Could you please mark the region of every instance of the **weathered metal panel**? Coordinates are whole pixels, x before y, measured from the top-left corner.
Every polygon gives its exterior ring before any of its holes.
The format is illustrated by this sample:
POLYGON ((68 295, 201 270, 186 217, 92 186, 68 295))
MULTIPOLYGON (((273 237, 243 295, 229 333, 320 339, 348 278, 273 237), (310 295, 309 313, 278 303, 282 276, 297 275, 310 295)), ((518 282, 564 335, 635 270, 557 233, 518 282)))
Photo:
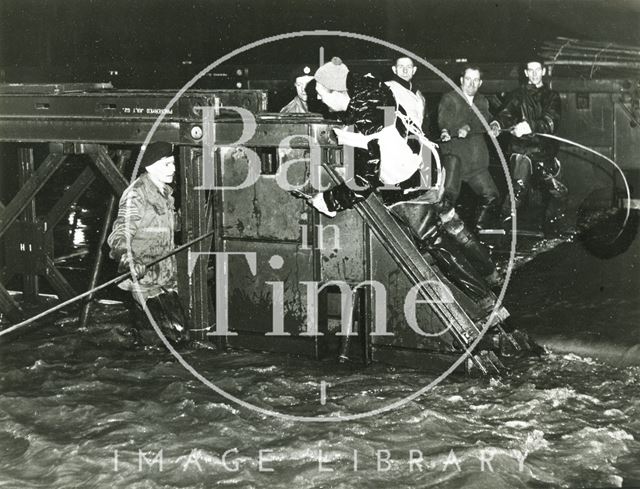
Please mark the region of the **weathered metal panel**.
POLYGON ((46 256, 53 256, 53 241, 50 233, 45 233, 45 227, 46 223, 42 220, 38 220, 34 222, 16 221, 9 227, 3 239, 7 266, 15 273, 26 274, 44 274, 47 269, 46 256))
MULTIPOLYGON (((223 191, 223 232, 225 237, 240 238, 250 238, 283 241, 302 241, 302 228, 308 226, 300 216, 308 211, 308 207, 303 200, 297 199, 281 188, 274 175, 261 175, 255 183, 244 188, 237 188, 223 191)), ((222 185, 228 187, 241 187, 247 176, 249 163, 246 151, 238 148, 226 148, 222 153, 222 185)), ((305 181, 308 167, 304 164, 292 165, 288 173, 289 181, 293 184, 305 181)))
POLYGON ((558 135, 592 147, 597 146, 606 147, 612 145, 613 131, 613 105, 610 94, 594 93, 561 93, 562 113, 558 135))
MULTIPOLYGON (((256 275, 252 273, 245 257, 233 255, 229 256, 228 276, 229 318, 229 328, 233 331, 244 331, 263 334, 273 330, 273 287, 266 282, 281 282, 284 287, 284 330, 294 336, 306 330, 307 312, 307 300, 306 287, 299 282, 314 280, 312 251, 303 249, 298 245, 293 243, 228 240, 224 245, 226 253, 239 252, 255 254, 256 263, 256 275), (274 256, 282 258, 282 268, 274 269, 271 265, 276 262, 271 260, 274 256)), ((273 342, 279 342, 278 337, 272 337, 273 342)))
MULTIPOLYGON (((376 280, 385 286, 387 293, 387 302, 386 307, 388 331, 393 333, 393 336, 373 336, 371 340, 372 346, 382 345, 438 351, 450 350, 442 340, 450 343, 451 339, 449 334, 445 332, 442 336, 425 337, 418 334, 410 328, 405 317, 404 306, 407 295, 412 286, 411 282, 376 237, 371 234, 371 280, 376 280)), ((432 334, 446 331, 446 327, 436 315, 428 304, 416 304, 416 313, 417 323, 423 331, 432 334)), ((375 308, 372 304, 372 321, 375 321, 375 308)))
POLYGON ((640 171, 640 126, 632 122, 620 103, 617 103, 615 107, 615 123, 616 127, 615 136, 615 141, 616 161, 623 169, 627 170, 640 171))
POLYGON ((324 281, 337 280, 357 283, 365 280, 366 255, 365 250, 366 232, 364 222, 355 210, 349 210, 340 213, 334 218, 322 217, 319 224, 314 231, 317 237, 321 256, 321 276, 324 281))

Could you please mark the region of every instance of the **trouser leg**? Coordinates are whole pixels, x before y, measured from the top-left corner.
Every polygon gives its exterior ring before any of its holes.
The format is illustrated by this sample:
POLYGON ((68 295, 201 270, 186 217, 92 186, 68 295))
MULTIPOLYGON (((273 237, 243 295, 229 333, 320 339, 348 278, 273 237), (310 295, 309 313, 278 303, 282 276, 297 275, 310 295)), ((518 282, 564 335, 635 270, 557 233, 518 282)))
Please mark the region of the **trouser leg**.
POLYGON ((444 193, 443 199, 445 199, 453 206, 456 202, 460 193, 461 185, 461 160, 455 155, 448 154, 442 156, 442 165, 445 170, 444 193))
POLYGON ((564 201, 568 194, 568 190, 561 180, 561 166, 558 158, 553 158, 537 162, 534 166, 534 173, 536 181, 541 193, 541 205, 536 217, 539 227, 543 228, 548 222, 555 223, 561 219, 563 212, 562 210, 564 201), (550 208, 555 215, 549 216, 550 208))
MULTIPOLYGON (((512 176, 512 180, 514 195, 514 203, 516 210, 520 209, 526 197, 529 188, 532 175, 532 163, 529 157, 523 154, 511 154, 512 176)), ((510 197, 508 194, 504 202, 503 211, 507 216, 511 216, 511 202, 510 197)))
MULTIPOLYGON (((155 323, 170 342, 174 344, 179 344, 188 341, 189 337, 186 318, 185 314, 176 291, 166 291, 161 294, 146 300, 146 305, 155 323)), ((158 344, 159 340, 149 318, 138 301, 131 297, 125 303, 128 310, 137 341, 146 344, 158 344)))
POLYGON ((480 203, 476 221, 476 228, 488 228, 493 226, 497 213, 500 195, 496 185, 488 170, 484 169, 468 179, 467 183, 474 192, 480 199, 480 203))
POLYGON ((480 302, 484 301, 491 296, 491 292, 486 282, 478 273, 468 260, 463 252, 449 236, 444 236, 429 247, 429 252, 444 275, 449 280, 467 295, 475 301, 480 302))
POLYGON ((189 338, 186 319, 183 309, 176 291, 166 291, 158 296, 147 299, 146 304, 154 320, 164 335, 171 343, 176 344, 186 342, 189 338))

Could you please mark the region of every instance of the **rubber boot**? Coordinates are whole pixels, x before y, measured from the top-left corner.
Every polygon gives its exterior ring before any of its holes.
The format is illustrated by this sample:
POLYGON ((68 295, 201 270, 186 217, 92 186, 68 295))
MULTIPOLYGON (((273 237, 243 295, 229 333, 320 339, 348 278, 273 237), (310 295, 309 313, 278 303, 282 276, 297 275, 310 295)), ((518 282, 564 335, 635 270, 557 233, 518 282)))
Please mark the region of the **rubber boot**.
POLYGON ((495 272, 495 267, 491 259, 488 251, 479 241, 474 234, 467 229, 463 221, 454 213, 453 217, 449 218, 442 216, 444 229, 451 238, 457 242, 463 252, 464 256, 483 277, 491 276, 495 272))
POLYGON ((187 342, 189 338, 186 319, 179 299, 175 291, 167 291, 155 297, 147 299, 146 304, 154 320, 166 338, 173 344, 181 344, 187 342))
POLYGON ((495 225, 496 218, 498 207, 498 198, 492 198, 481 205, 478 212, 478 216, 476 222, 476 229, 492 229, 495 225))
MULTIPOLYGON (((530 182, 533 172, 532 163, 528 156, 521 154, 514 154, 511 159, 513 163, 513 179, 514 203, 516 211, 520 210, 526 198, 530 182)), ((510 230, 513 217, 511 213, 511 201, 508 195, 503 202, 503 227, 510 230)))
POLYGON ((434 259, 439 269, 445 276, 449 280, 473 300, 477 302, 482 303, 491 297, 491 292, 488 288, 486 283, 477 275, 472 266, 466 259, 462 253, 455 251, 455 243, 447 243, 447 240, 441 240, 430 247, 429 252, 434 259))
POLYGON ((568 193, 568 188, 560 181, 561 167, 560 162, 556 157, 552 161, 546 162, 539 162, 538 167, 546 189, 551 195, 553 197, 557 199, 563 199, 567 197, 568 193))

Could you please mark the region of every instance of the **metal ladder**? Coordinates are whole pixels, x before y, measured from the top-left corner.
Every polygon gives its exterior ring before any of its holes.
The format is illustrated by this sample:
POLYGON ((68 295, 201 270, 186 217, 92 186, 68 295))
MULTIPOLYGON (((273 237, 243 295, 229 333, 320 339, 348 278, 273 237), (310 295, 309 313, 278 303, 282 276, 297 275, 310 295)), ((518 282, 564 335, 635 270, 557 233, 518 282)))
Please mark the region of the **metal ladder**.
MULTIPOLYGON (((367 199, 356 204, 354 208, 371 229, 409 279, 413 285, 429 281, 444 282, 441 273, 429 263, 416 247, 413 241, 390 213, 376 193, 371 193, 367 199)), ((444 301, 441 295, 441 287, 423 286, 419 288, 423 299, 430 301, 430 305, 439 319, 446 325, 453 336, 465 351, 479 337, 490 315, 485 318, 480 327, 474 322, 453 295, 450 300, 444 301)), ((505 368, 493 352, 484 352, 480 354, 471 354, 469 358, 483 375, 499 374, 505 368)), ((332 167, 325 163, 323 167, 334 182, 339 184, 343 182, 342 176, 332 167)), ((493 323, 497 324, 508 317, 508 312, 502 306, 493 316, 493 323)))

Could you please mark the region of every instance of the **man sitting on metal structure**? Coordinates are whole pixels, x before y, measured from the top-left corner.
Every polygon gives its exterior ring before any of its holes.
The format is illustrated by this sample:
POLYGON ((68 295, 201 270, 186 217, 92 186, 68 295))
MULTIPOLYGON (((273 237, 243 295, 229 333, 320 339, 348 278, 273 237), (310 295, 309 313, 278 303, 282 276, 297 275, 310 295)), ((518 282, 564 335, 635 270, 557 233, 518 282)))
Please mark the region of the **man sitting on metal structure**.
POLYGON ((123 193, 120 200, 118 213, 107 241, 111 249, 110 256, 119 262, 119 272, 131 271, 133 280, 129 279, 119 284, 120 288, 131 292, 133 299, 128 305, 140 332, 151 331, 145 320, 146 316, 141 306, 145 304, 165 336, 173 343, 179 343, 188 339, 185 317, 177 293, 177 271, 175 257, 171 256, 150 267, 144 266, 174 250, 174 234, 176 227, 176 216, 171 185, 175 172, 175 163, 172 144, 165 142, 153 142, 146 147, 140 164, 146 171, 131 184, 123 193))
MULTIPOLYGON (((510 128, 511 137, 509 149, 516 210, 521 209, 533 180, 542 190, 542 204, 537 225, 542 228, 546 221, 546 213, 551 197, 560 199, 567 195, 567 188, 559 181, 561 171, 560 162, 556 157, 559 147, 558 142, 537 134, 555 134, 558 130, 561 114, 561 102, 559 94, 544 84, 543 80, 546 70, 542 59, 532 55, 527 61, 524 71, 527 82, 510 94, 505 105, 496 116, 496 120, 491 123, 492 128, 497 131, 501 128, 510 128)), ((512 217, 510 200, 506 198, 503 209, 506 215, 505 224, 509 227, 512 217)))
MULTIPOLYGON (((478 90, 482 84, 482 73, 479 67, 472 65, 466 65, 461 73, 460 84, 464 97, 460 96, 457 91, 453 90, 443 95, 438 108, 438 123, 441 130, 441 152, 446 173, 444 199, 449 199, 454 206, 460 193, 462 181, 467 184, 481 200, 475 224, 478 229, 491 227, 496 218, 500 195, 489 170, 489 154, 485 139, 486 131, 481 121, 471 107, 475 106, 485 119, 487 123, 492 120, 488 101, 478 90)), ((498 136, 499 130, 493 133, 498 136)))
MULTIPOLYGON (((345 124, 353 126, 355 132, 346 134, 362 141, 360 145, 355 144, 353 178, 327 190, 313 195, 309 201, 317 210, 331 217, 365 199, 374 191, 378 189, 386 206, 411 234, 421 251, 428 251, 434 257, 442 271, 455 283, 480 301, 491 293, 483 278, 493 285, 498 281, 498 275, 487 251, 466 227, 450 204, 442 199, 442 191, 426 190, 422 183, 420 148, 408 142, 417 137, 423 144, 435 148, 408 116, 405 109, 394 97, 390 88, 370 75, 360 76, 352 74, 339 58, 334 58, 315 72, 318 96, 345 124), (391 121, 385 119, 385 106, 396 110, 391 121)), ((340 137, 343 131, 336 131, 340 137)))
POLYGON ((280 111, 280 113, 305 113, 309 112, 307 100, 308 96, 307 97, 306 86, 314 78, 309 75, 304 75, 296 78, 295 84, 296 96, 285 106, 280 111))

